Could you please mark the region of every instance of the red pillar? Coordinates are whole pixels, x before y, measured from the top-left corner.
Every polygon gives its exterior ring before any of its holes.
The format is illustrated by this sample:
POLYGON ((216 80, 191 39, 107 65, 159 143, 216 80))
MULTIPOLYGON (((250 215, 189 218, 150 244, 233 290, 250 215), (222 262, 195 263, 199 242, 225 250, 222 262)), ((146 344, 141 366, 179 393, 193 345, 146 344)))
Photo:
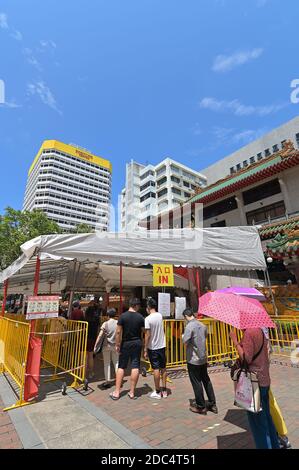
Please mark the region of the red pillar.
POLYGON ((8 279, 4 281, 4 292, 2 308, 2 312, 1 313, 3 317, 5 313, 6 302, 7 300, 8 286, 9 280, 8 279))
MULTIPOLYGON (((40 266, 41 264, 40 259, 41 258, 37 257, 36 262, 35 274, 34 283, 34 296, 37 296, 38 294, 39 285, 40 275, 40 266)), ((30 323, 30 331, 31 335, 33 335, 35 330, 35 320, 31 320, 30 323)))
POLYGON ((41 265, 40 259, 41 258, 37 257, 36 264, 35 274, 34 285, 34 295, 37 296, 38 294, 39 283, 40 273, 40 263, 41 265))
POLYGON ((123 314, 122 313, 123 307, 123 265, 121 260, 120 262, 120 310, 119 315, 123 314))
MULTIPOLYGON (((196 271, 196 282, 197 286, 198 300, 199 301, 201 295, 200 292, 200 284, 199 269, 201 268, 197 268, 196 271)), ((202 318, 202 315, 200 314, 198 314, 198 318, 202 318)))

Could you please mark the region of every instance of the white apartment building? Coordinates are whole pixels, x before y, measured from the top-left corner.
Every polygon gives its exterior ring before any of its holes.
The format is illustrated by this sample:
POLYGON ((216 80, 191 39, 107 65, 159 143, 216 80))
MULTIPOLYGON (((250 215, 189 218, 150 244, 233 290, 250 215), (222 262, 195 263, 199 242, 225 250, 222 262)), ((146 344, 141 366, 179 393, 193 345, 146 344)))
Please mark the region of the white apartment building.
POLYGON ((109 161, 97 156, 82 148, 71 144, 65 144, 56 140, 47 140, 43 143, 30 168, 24 200, 23 209, 31 211, 37 209, 44 211, 50 219, 56 222, 63 230, 67 231, 82 223, 86 224, 97 230, 107 231, 109 227, 112 167, 109 161))
POLYGON ((286 123, 245 146, 230 155, 225 157, 206 168, 201 170, 204 175, 206 175, 209 185, 225 177, 264 159, 266 159, 283 148, 284 143, 288 140, 292 141, 296 149, 299 148, 299 115, 286 123))
POLYGON ((204 187, 206 184, 206 177, 202 174, 180 163, 169 158, 167 158, 157 165, 143 165, 136 162, 132 161, 126 165, 126 185, 121 194, 121 231, 135 231, 139 222, 149 220, 162 212, 170 210, 189 199, 198 187, 204 187))

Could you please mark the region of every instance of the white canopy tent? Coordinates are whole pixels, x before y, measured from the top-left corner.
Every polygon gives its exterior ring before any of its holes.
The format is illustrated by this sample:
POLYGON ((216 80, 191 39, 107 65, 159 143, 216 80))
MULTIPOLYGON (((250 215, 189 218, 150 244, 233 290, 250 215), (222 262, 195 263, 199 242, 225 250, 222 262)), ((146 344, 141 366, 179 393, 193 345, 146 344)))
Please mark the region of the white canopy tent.
POLYGON ((80 262, 97 262, 117 264, 121 263, 128 264, 166 263, 182 266, 197 266, 203 268, 239 270, 266 270, 266 264, 257 227, 251 226, 242 227, 222 227, 149 231, 140 231, 133 233, 122 233, 98 232, 90 234, 68 235, 51 235, 41 236, 29 241, 21 246, 23 255, 0 274, 0 282, 4 282, 24 267, 33 256, 37 256, 42 260, 49 258, 55 260, 76 260, 80 262))

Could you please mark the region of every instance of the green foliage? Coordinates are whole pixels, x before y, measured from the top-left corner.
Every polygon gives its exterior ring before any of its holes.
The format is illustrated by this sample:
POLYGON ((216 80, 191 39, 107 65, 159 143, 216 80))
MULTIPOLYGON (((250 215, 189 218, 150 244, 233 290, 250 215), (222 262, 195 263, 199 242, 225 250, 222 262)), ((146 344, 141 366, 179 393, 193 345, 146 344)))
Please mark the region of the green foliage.
POLYGON ((92 233, 94 230, 88 225, 84 223, 80 223, 82 224, 78 224, 74 229, 69 232, 72 234, 77 234, 92 233))
POLYGON ((41 235, 56 234, 62 233, 62 231, 58 225, 53 221, 49 220, 44 212, 37 210, 31 211, 33 212, 16 210, 10 207, 7 207, 4 215, 0 215, 0 270, 4 269, 17 259, 20 256, 21 252, 20 246, 27 241, 41 235))

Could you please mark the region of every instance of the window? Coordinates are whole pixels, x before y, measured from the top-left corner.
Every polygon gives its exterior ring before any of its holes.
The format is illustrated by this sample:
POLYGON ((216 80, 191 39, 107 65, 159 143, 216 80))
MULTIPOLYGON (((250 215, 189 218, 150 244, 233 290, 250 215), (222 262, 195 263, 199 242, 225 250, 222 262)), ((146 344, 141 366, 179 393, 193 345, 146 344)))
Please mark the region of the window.
POLYGON ((163 189, 157 193, 157 197, 159 198, 165 195, 166 193, 167 195, 168 190, 169 189, 165 188, 163 189))
POLYGON ((231 175, 235 173, 235 168, 233 167, 230 168, 230 173, 231 175))
POLYGON ((269 151, 269 147, 268 149, 265 149, 265 157, 269 157, 271 154, 270 149, 269 151))
POLYGON ((180 169, 177 167, 173 165, 170 166, 170 167, 172 171, 176 173, 180 173, 180 169))
POLYGON ((296 142, 298 149, 299 147, 299 133, 297 133, 296 136, 296 142))
POLYGON ((166 168, 167 167, 163 166, 156 171, 156 175, 157 177, 163 174, 164 172, 165 174, 166 168))
POLYGON ((180 178, 174 177, 176 176, 171 176, 171 181, 172 181, 178 184, 180 183, 180 178))
POLYGON ((141 192, 145 189, 149 187, 155 187, 155 182, 153 181, 148 181, 148 182, 144 184, 144 185, 140 187, 140 190, 141 192))
POLYGON ((148 171, 141 176, 140 175, 140 180, 142 180, 148 177, 149 176, 154 176, 154 172, 152 170, 148 170, 148 171))
POLYGON ((244 168, 248 166, 248 161, 246 160, 243 161, 243 166, 244 168))
POLYGON ((192 184, 191 185, 191 189, 195 191, 196 190, 196 186, 192 184))
POLYGON ((190 198, 190 193, 184 192, 184 197, 189 198, 190 198))
POLYGON ((238 208, 237 203, 235 197, 231 197, 210 206, 206 207, 203 208, 203 219, 205 220, 213 217, 217 217, 217 216, 230 211, 231 211, 238 208))
POLYGON ((225 227, 226 225, 226 221, 224 220, 217 222, 211 224, 211 227, 225 227))
POLYGON ((260 223, 265 222, 272 219, 281 217, 285 215, 285 205, 283 201, 281 201, 274 204, 263 207, 254 211, 249 211, 251 212, 246 213, 247 221, 248 225, 256 224, 260 223))
POLYGON ((188 188, 190 188, 190 183, 183 181, 183 185, 188 188))
POLYGON ((176 194, 181 195, 181 191, 180 190, 176 188, 172 188, 172 193, 176 194))
POLYGON ((287 140, 285 140, 281 141, 282 150, 284 148, 286 141, 287 140))
POLYGON ((280 151, 279 150, 278 144, 276 144, 272 146, 273 153, 280 151))
POLYGON ((148 193, 144 195, 145 196, 140 197, 140 202, 142 202, 147 199, 151 197, 155 198, 156 196, 156 194, 151 192, 148 193))
POLYGON ((255 157, 253 156, 251 157, 250 158, 250 164, 256 163, 255 162, 255 157))
POLYGON ((161 186, 163 184, 167 181, 167 177, 166 176, 164 177, 158 181, 157 182, 157 187, 161 186))
POLYGON ((259 162, 262 158, 262 153, 261 152, 257 154, 257 159, 259 162))
POLYGON ((238 164, 237 165, 236 167, 238 172, 239 171, 241 170, 241 164, 240 163, 238 164))
POLYGON ((278 179, 276 179, 269 182, 255 187, 249 190, 243 192, 243 197, 244 205, 246 205, 263 199, 272 196, 281 192, 280 184, 279 183, 278 179))

